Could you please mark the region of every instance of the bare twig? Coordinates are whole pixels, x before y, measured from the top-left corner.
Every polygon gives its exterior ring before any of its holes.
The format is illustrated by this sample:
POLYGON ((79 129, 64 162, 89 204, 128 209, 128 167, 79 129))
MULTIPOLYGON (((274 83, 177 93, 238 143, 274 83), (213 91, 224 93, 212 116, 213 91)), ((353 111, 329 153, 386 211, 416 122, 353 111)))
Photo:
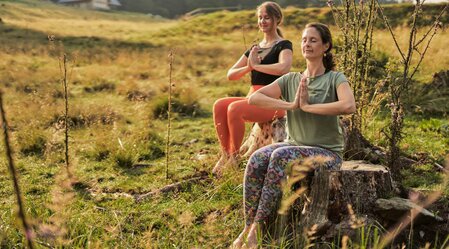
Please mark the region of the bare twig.
POLYGON ((420 40, 415 43, 415 47, 420 45, 427 37, 431 31, 435 29, 435 26, 439 26, 440 25, 439 21, 444 13, 445 13, 445 11, 449 5, 449 3, 447 4, 446 4, 442 11, 440 13, 437 17, 434 23, 429 29, 423 36, 420 40))
POLYGON ((24 202, 23 204, 17 173, 12 155, 13 153, 10 144, 8 130, 8 125, 4 108, 3 103, 3 94, 4 93, 0 92, 0 110, 4 136, 4 140, 6 149, 6 154, 8 161, 9 170, 13 181, 14 189, 17 201, 19 212, 18 214, 20 219, 22 222, 23 229, 24 229, 28 247, 33 249, 32 234, 32 230, 30 226, 27 221, 24 209, 24 202))
POLYGON ((417 71, 428 49, 433 38, 436 34, 439 27, 439 21, 441 17, 449 5, 447 3, 441 12, 436 19, 433 25, 432 26, 425 35, 423 35, 422 39, 413 45, 416 50, 416 51, 420 53, 420 57, 419 61, 415 67, 410 75, 410 78, 414 78, 413 77, 417 71), (427 43, 423 52, 421 53, 417 50, 417 46, 423 41, 426 39, 429 34, 432 29, 433 31, 433 33, 431 34, 429 39, 427 43))
POLYGON ((207 177, 203 176, 199 176, 184 180, 171 184, 165 186, 159 189, 151 191, 147 193, 138 195, 135 196, 135 202, 139 202, 147 198, 149 198, 155 195, 163 193, 167 193, 175 191, 179 191, 184 186, 189 186, 190 184, 198 182, 198 181, 207 179, 207 177))
POLYGON ((378 7, 378 8, 385 23, 395 43, 396 47, 402 58, 405 63, 406 60, 404 54, 401 49, 396 39, 395 35, 389 22, 386 16, 383 11, 383 8, 381 6, 379 1, 377 1, 378 7))

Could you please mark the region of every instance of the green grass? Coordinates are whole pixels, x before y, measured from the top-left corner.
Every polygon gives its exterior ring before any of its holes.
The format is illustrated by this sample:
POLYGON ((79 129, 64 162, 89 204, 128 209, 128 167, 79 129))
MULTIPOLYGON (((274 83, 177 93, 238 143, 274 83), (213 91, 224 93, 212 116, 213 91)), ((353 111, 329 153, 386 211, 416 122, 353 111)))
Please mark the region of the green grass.
MULTIPOLYGON (((5 94, 5 102, 27 215, 39 231, 43 223, 65 229, 64 241, 54 242, 52 236, 39 233, 36 239, 39 243, 64 244, 72 248, 150 248, 192 247, 213 248, 226 248, 243 227, 242 198, 243 166, 226 174, 222 179, 212 179, 185 186, 182 191, 157 195, 137 204, 130 196, 134 194, 143 194, 211 169, 218 158, 219 147, 216 139, 211 113, 212 105, 216 99, 225 96, 246 95, 249 83, 248 77, 236 82, 226 81, 226 71, 245 50, 244 35, 247 45, 260 36, 255 29, 254 11, 220 12, 185 20, 154 20, 144 15, 118 12, 95 12, 58 6, 44 1, 21 0, 17 1, 1 1, 0 16, 4 22, 0 24, 0 85, 5 94), (70 138, 70 157, 77 183, 71 192, 58 180, 64 171, 63 127, 60 121, 63 114, 63 99, 57 51, 66 51, 74 60, 70 62, 69 100, 70 138), (175 53, 173 78, 176 103, 172 127, 169 168, 170 180, 165 180, 165 145, 167 120, 162 117, 167 108, 168 74, 168 53, 172 48, 175 53), (55 34, 57 47, 52 47, 47 40, 47 34, 55 34), (244 34, 240 28, 247 24, 244 34)), ((448 151, 447 121, 444 117, 424 118, 416 114, 406 119, 402 149, 409 154, 427 154, 441 164, 448 151)), ((0 248, 24 247, 24 240, 14 211, 16 206, 5 156, 0 156, 0 248)), ((294 71, 304 67, 299 48, 299 29, 308 21, 329 21, 329 13, 324 9, 301 9, 287 9, 284 33, 294 44, 294 71)), ((403 183, 407 187, 429 191, 439 187, 441 176, 427 163, 404 171, 403 183)), ((428 79, 434 72, 448 68, 449 60, 443 56, 436 56, 445 46, 442 36, 438 36, 420 74, 421 79, 428 79)), ((380 131, 386 124, 385 118, 379 117, 368 126, 366 136, 380 146, 386 146, 385 139, 380 131)), ((384 30, 376 30, 379 40, 386 38, 384 30)), ((389 53, 384 44, 375 49, 389 53)), ((398 28, 404 36, 407 30, 398 28)), ((4 155, 4 148, 0 145, 0 152, 4 155)))

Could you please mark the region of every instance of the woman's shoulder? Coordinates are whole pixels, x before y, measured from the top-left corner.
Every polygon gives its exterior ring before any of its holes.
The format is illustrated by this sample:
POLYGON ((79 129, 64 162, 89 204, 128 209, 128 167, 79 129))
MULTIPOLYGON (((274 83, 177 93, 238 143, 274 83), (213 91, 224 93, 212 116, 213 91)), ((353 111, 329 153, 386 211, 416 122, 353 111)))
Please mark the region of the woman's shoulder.
POLYGON ((287 48, 292 49, 292 42, 290 40, 284 39, 285 40, 281 40, 275 44, 277 45, 275 46, 278 46, 282 48, 287 48))
POLYGON ((339 71, 330 70, 329 73, 328 71, 330 77, 335 78, 345 77, 346 79, 346 77, 343 72, 339 71))
POLYGON ((290 79, 294 79, 301 78, 302 76, 301 72, 289 72, 280 77, 283 77, 289 80, 290 79))
POLYGON ((329 75, 328 79, 330 79, 334 84, 339 85, 341 83, 346 82, 348 81, 344 73, 340 71, 335 71, 331 70, 330 72, 329 70, 329 75))

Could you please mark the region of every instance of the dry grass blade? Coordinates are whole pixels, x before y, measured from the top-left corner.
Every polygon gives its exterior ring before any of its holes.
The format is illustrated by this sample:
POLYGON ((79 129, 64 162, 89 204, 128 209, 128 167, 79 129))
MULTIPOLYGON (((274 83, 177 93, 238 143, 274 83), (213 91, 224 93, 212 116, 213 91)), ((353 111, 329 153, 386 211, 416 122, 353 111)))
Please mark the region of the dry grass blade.
POLYGON ((300 159, 295 161, 288 165, 286 171, 287 177, 282 186, 283 196, 280 207, 278 210, 278 214, 285 215, 291 206, 302 194, 306 192, 307 187, 302 187, 292 192, 292 187, 297 183, 307 177, 308 173, 314 170, 319 166, 330 160, 330 157, 318 156, 314 156, 303 159, 300 159))
POLYGON ((174 54, 173 50, 170 50, 169 55, 169 77, 168 106, 168 112, 167 110, 168 117, 167 129, 166 150, 166 168, 165 172, 166 180, 168 180, 169 176, 168 167, 169 167, 170 147, 170 142, 171 122, 171 115, 172 95, 172 76, 173 66, 174 54))
POLYGON ((288 197, 283 199, 281 203, 281 206, 278 211, 279 214, 283 215, 287 214, 287 212, 290 207, 295 201, 298 198, 307 190, 307 188, 303 187, 297 190, 292 194, 288 197))

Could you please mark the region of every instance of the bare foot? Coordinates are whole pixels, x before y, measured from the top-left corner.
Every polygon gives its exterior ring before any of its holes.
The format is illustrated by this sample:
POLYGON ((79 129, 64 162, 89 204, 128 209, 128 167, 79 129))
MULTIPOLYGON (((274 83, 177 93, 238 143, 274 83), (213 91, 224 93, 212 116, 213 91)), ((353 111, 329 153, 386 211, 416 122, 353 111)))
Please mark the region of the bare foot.
POLYGON ((223 154, 218 161, 214 167, 212 171, 212 174, 216 176, 221 176, 223 172, 222 172, 229 159, 229 157, 227 155, 223 154))
POLYGON ((248 232, 250 227, 248 226, 249 227, 245 227, 245 228, 240 234, 237 238, 232 244, 230 247, 232 249, 239 249, 243 247, 245 237, 248 232))
POLYGON ((258 238, 257 238, 259 226, 257 224, 253 224, 248 234, 246 243, 244 247, 246 249, 254 249, 258 248, 258 238))
POLYGON ((239 164, 240 158, 241 157, 237 154, 232 154, 234 155, 230 155, 226 166, 228 167, 232 167, 237 168, 239 164))

